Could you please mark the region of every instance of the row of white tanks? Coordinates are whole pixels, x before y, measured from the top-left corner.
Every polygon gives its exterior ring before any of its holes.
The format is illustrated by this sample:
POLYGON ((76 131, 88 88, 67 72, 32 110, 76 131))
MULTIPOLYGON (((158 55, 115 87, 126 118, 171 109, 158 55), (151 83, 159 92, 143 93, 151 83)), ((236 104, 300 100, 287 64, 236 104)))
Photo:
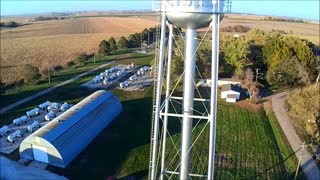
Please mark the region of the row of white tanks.
MULTIPOLYGON (((138 76, 142 76, 143 75, 147 72, 151 71, 152 69, 152 67, 150 66, 144 66, 142 67, 133 75, 129 77, 129 81, 134 81, 138 80, 138 76)), ((126 81, 122 82, 119 84, 120 88, 124 88, 128 87, 130 83, 129 83, 127 79, 126 81)))
POLYGON ((133 63, 131 64, 126 66, 125 68, 113 67, 109 69, 106 69, 105 71, 101 73, 93 79, 94 84, 95 83, 99 83, 101 82, 105 85, 108 85, 111 81, 124 74, 128 71, 133 69, 134 68, 134 64, 133 63))
MULTIPOLYGON (((48 101, 46 101, 38 106, 38 107, 26 112, 26 115, 16 118, 12 121, 14 125, 20 126, 21 125, 27 122, 33 117, 38 116, 41 112, 42 110, 46 110, 49 112, 45 115, 44 120, 49 121, 50 121, 56 117, 58 115, 53 111, 55 110, 59 110, 57 111, 63 112, 70 108, 72 106, 66 102, 62 104, 48 101)), ((16 130, 11 134, 7 136, 7 141, 13 143, 16 138, 21 137, 26 133, 20 130, 16 130)), ((36 129, 40 127, 40 123, 37 121, 33 121, 33 123, 27 126, 27 132, 32 132, 36 129)), ((10 132, 9 127, 6 125, 0 128, 0 137, 4 136, 10 132)))

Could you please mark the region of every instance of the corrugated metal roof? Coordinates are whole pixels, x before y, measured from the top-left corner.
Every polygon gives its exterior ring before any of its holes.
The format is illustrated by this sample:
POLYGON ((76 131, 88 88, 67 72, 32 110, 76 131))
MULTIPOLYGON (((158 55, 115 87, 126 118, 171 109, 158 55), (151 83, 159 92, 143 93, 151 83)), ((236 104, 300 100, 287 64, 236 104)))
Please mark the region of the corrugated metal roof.
MULTIPOLYGON (((39 142, 36 142, 34 137, 41 138, 46 141, 39 141, 46 146, 48 145, 53 148, 50 154, 54 157, 49 160, 49 163, 61 167, 65 167, 110 123, 122 112, 122 106, 118 98, 111 93, 106 91, 101 90, 92 94, 44 126, 39 129, 24 140, 29 143, 21 143, 24 148, 19 149, 25 150, 26 148, 30 148, 30 144, 35 143, 39 146, 39 142), (23 144, 29 144, 24 147, 23 144)), ((33 155, 31 151, 19 151, 23 156, 33 158, 33 155)))
POLYGON ((85 117, 93 110, 95 109, 112 96, 112 94, 108 92, 107 92, 103 94, 102 93, 94 94, 85 99, 71 108, 67 111, 55 119, 59 121, 58 125, 52 127, 52 129, 46 133, 42 135, 43 138, 50 142, 54 141, 61 136, 67 131, 71 129, 74 125, 80 121, 85 117))

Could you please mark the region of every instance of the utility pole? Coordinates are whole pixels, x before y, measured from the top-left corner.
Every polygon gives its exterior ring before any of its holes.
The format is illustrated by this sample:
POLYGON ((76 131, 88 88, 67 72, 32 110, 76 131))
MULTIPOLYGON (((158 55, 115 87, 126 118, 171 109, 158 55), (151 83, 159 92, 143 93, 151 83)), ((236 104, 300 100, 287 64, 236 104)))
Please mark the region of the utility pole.
POLYGON ((47 67, 48 76, 48 80, 49 84, 51 83, 50 70, 50 69, 51 68, 47 67))
POLYGON ((302 150, 301 150, 298 163, 295 175, 295 179, 294 177, 295 180, 297 179, 298 171, 300 166, 303 153, 305 145, 305 143, 304 141, 301 147, 302 150))
POLYGON ((149 29, 147 29, 148 33, 148 37, 147 48, 149 48, 149 29))
POLYGON ((260 68, 259 70, 259 68, 255 68, 256 72, 255 80, 256 84, 258 79, 259 73, 260 68))

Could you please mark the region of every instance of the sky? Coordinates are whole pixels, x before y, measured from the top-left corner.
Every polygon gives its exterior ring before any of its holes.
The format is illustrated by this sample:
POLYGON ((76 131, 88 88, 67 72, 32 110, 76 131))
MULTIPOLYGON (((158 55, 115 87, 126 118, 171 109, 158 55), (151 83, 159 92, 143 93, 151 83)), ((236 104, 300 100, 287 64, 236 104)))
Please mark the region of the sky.
MULTIPOLYGON (((97 1, 75 0, 36 0, 1 0, 1 15, 7 15, 30 14, 52 12, 79 11, 89 11, 94 10, 98 11, 111 10, 152 10, 153 0, 101 0, 97 1)), ((232 0, 232 4, 231 13, 247 13, 260 15, 281 16, 310 19, 319 21, 319 0, 293 0, 289 1, 281 0, 232 0)))

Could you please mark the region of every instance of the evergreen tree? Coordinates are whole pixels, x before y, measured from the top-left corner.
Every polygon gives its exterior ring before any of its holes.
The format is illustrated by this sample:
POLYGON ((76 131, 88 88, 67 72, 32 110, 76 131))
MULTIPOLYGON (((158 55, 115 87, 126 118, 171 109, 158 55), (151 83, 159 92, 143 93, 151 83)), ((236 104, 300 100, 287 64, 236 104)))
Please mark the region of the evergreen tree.
POLYGON ((110 50, 110 45, 108 41, 104 40, 102 40, 99 46, 99 51, 97 52, 101 55, 105 55, 109 54, 110 50))
POLYGON ((119 40, 117 44, 117 45, 119 49, 125 49, 129 47, 128 44, 129 44, 127 39, 126 38, 122 36, 119 40))
POLYGON ((108 41, 110 45, 110 50, 113 51, 117 50, 117 45, 115 40, 112 36, 108 41))

